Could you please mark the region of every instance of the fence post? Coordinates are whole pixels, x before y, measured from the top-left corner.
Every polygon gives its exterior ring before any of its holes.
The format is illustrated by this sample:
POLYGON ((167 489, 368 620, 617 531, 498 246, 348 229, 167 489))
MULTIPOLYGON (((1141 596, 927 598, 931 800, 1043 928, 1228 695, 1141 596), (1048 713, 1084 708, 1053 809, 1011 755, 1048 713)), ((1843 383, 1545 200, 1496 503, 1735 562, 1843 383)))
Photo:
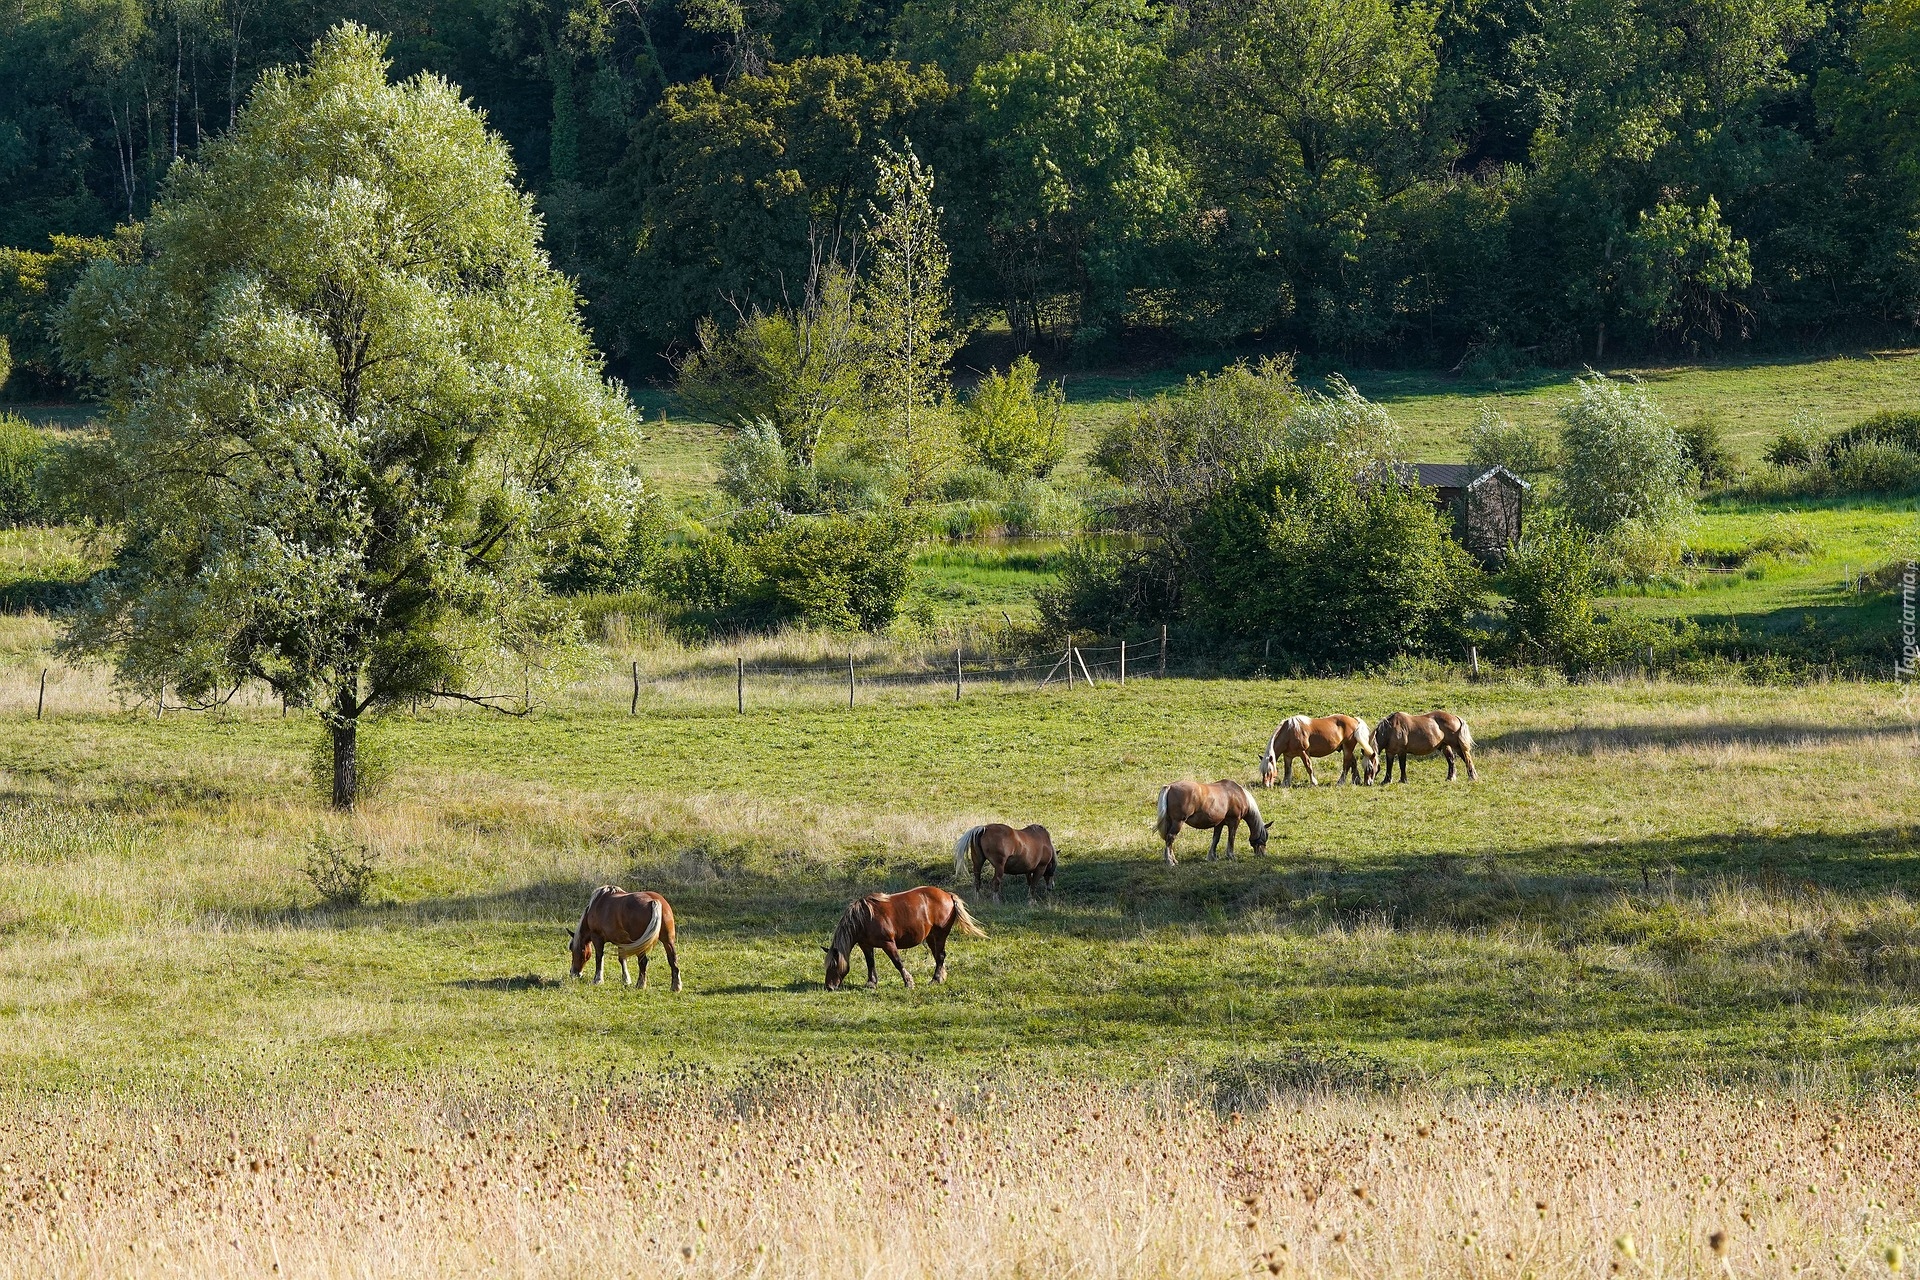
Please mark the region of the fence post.
POLYGON ((1119 646, 1119 686, 1124 687, 1126 680, 1126 642, 1121 640, 1119 646))
POLYGON ((640 687, 637 660, 633 660, 632 665, 632 700, 630 708, 630 715, 637 715, 637 704, 640 687))
POLYGON ((1162 624, 1160 631, 1160 645, 1158 663, 1158 673, 1161 678, 1166 677, 1167 663, 1167 648, 1168 630, 1166 624, 1162 624))
POLYGON ((1078 660, 1085 683, 1090 688, 1095 687, 1095 681, 1085 663, 1083 653, 1076 648, 1073 651, 1074 657, 1078 660))
POLYGON ((38 702, 36 712, 36 720, 43 718, 46 682, 48 671, 44 667, 40 677, 38 702))
POLYGON ((956 645, 955 694, 956 703, 961 701, 963 686, 962 648, 956 645))
POLYGON ((1066 643, 1064 658, 1067 670, 1069 689, 1074 687, 1075 676, 1073 660, 1074 648, 1069 634, 1066 643))
POLYGON ((848 680, 849 708, 853 709, 855 698, 855 661, 853 653, 850 649, 848 660, 848 680))
POLYGON ((737 713, 744 714, 744 656, 736 658, 736 691, 737 713))
POLYGON ((1477 646, 1469 645, 1469 659, 1471 677, 1477 680, 1480 674, 1477 646))

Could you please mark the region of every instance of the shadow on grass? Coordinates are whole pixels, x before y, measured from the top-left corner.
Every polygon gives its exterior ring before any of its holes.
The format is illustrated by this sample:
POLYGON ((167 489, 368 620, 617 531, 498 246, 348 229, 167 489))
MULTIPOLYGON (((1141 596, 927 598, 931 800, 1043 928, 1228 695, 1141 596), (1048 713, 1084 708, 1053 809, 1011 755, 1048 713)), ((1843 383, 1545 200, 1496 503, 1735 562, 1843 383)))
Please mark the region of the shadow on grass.
POLYGON ((564 985, 563 979, 531 973, 521 975, 479 979, 463 979, 450 981, 444 985, 467 990, 512 992, 534 990, 552 990, 564 985))
POLYGON ((1863 725, 1774 722, 1766 723, 1715 723, 1694 725, 1648 724, 1562 729, 1518 729, 1485 736, 1479 747, 1507 753, 1533 752, 1583 755, 1655 747, 1708 749, 1725 746, 1793 747, 1851 743, 1886 746, 1913 740, 1917 731, 1912 725, 1863 725))

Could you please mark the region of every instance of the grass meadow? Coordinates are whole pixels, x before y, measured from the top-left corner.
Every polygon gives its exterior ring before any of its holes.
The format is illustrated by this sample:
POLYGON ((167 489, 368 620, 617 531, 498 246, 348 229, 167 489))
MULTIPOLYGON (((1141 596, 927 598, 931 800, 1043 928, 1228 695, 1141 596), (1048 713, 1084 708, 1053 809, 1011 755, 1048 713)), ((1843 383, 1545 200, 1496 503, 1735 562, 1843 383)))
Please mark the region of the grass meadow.
MULTIPOLYGON (((1920 1246, 1920 801, 1920 699, 1891 680, 1755 685, 1557 677, 1412 663, 1351 680, 1151 678, 1068 687, 972 676, 958 702, 944 672, 952 650, 1034 622, 1033 592, 1057 571, 1059 540, 928 544, 902 635, 852 638, 807 632, 695 645, 610 613, 583 674, 523 719, 439 706, 383 716, 362 736, 380 785, 351 816, 326 809, 311 775, 319 725, 254 693, 207 715, 127 699, 97 670, 56 661, 51 609, 93 566, 73 530, 0 532, 0 1276, 502 1276, 1333 1277, 1892 1277, 1920 1246), (1259 791, 1273 833, 1267 856, 1207 861, 1205 835, 1189 831, 1169 868, 1150 829, 1157 787, 1176 778, 1252 778, 1268 732, 1288 713, 1437 707, 1473 724, 1481 780, 1446 783, 1441 761, 1412 762, 1409 786, 1259 791), (950 983, 936 987, 925 951, 907 955, 920 984, 824 992, 820 946, 858 892, 951 882, 954 836, 990 819, 1048 824, 1063 858, 1053 896, 970 902, 990 937, 955 941, 950 983), (684 992, 568 980, 564 942, 594 885, 662 890, 677 912, 684 992), (376 876, 362 905, 327 906, 303 870, 319 837, 371 851, 376 876), (735 660, 748 664, 744 714, 735 711, 735 660)), ((1683 568, 1608 606, 1738 621, 1757 647, 1809 620, 1885 631, 1889 597, 1851 594, 1860 571, 1914 552, 1920 513, 1911 500, 1702 503, 1683 568)), ((1819 407, 1835 422, 1914 398, 1914 352, 1833 362, 1647 371, 1671 412, 1718 408, 1746 457, 1791 416, 1819 407)), ((1480 391, 1432 375, 1355 375, 1438 460, 1489 397, 1511 416, 1549 413, 1568 376, 1480 391)), ((717 435, 647 392, 648 477, 696 515, 709 497, 717 435)), ((1069 380, 1078 434, 1179 378, 1069 380)))

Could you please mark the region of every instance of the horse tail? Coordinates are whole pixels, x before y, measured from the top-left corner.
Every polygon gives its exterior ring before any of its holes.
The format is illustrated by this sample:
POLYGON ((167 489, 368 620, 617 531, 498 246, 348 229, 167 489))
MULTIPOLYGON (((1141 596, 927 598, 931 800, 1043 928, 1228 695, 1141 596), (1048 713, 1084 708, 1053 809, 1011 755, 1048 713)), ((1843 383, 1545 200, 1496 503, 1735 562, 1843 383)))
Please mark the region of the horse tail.
POLYGON ((576 948, 580 945, 588 917, 594 906, 605 894, 614 891, 614 886, 608 885, 602 885, 594 891, 584 909, 573 936, 573 944, 576 948))
POLYGON ((980 927, 968 911, 964 901, 956 895, 952 895, 954 913, 948 928, 956 928, 964 934, 977 937, 987 937, 986 931, 980 927))
POLYGON ((974 843, 983 829, 981 825, 976 825, 965 832, 956 842, 954 848, 954 871, 956 881, 964 880, 970 873, 971 869, 970 857, 974 843))
POLYGON ((1459 726, 1458 735, 1461 747, 1470 753, 1474 747, 1474 743, 1470 728, 1465 720, 1456 718, 1459 726))
POLYGON ((1165 838, 1167 834, 1168 818, 1168 799, 1171 787, 1165 785, 1160 789, 1157 806, 1156 832, 1165 838))
POLYGON ((627 949, 637 948, 644 952, 653 946, 661 933, 665 915, 665 908, 661 903, 655 902, 651 921, 641 936, 627 945, 627 949))

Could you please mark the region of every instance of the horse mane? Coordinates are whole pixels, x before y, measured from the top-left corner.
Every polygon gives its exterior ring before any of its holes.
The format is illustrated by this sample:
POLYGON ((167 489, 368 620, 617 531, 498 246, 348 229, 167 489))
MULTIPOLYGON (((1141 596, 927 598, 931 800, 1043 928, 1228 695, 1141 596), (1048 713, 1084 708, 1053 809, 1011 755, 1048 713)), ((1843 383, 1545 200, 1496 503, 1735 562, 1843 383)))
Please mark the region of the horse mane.
POLYGON ((1356 729, 1356 739, 1359 746, 1363 751, 1371 751, 1375 749, 1370 728, 1364 719, 1356 715, 1353 719, 1356 729))
POLYGON ((1234 783, 1246 798, 1251 835, 1256 839, 1265 838, 1266 826, 1252 791, 1239 783, 1234 783))
POLYGON ((616 891, 616 887, 611 885, 602 885, 596 889, 590 897, 574 933, 572 944, 575 949, 580 947, 587 919, 595 904, 607 893, 616 891))
POLYGON ((873 899, 877 897, 884 899, 886 895, 875 894, 863 897, 850 903, 837 924, 829 949, 834 953, 850 953, 858 932, 865 929, 871 923, 873 911, 873 899))

